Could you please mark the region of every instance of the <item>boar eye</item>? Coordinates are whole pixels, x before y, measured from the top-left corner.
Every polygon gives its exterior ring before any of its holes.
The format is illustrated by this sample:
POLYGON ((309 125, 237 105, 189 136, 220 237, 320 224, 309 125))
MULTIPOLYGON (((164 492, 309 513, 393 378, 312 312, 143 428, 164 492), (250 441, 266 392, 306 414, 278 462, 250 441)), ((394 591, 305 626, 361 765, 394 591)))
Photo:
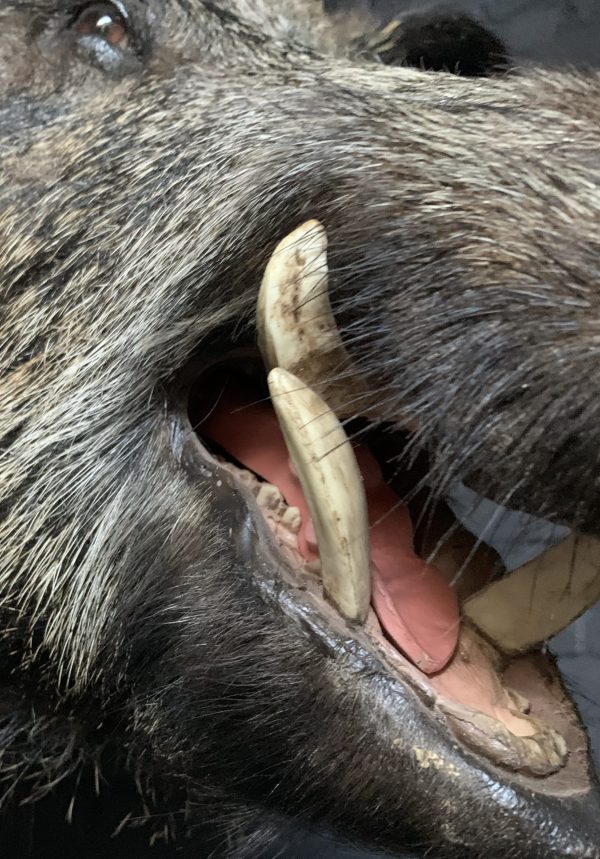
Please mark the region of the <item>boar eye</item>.
POLYGON ((128 23, 126 14, 114 4, 109 2, 98 2, 86 6, 81 9, 71 24, 71 28, 78 37, 97 38, 101 39, 113 48, 126 49, 129 43, 128 23))

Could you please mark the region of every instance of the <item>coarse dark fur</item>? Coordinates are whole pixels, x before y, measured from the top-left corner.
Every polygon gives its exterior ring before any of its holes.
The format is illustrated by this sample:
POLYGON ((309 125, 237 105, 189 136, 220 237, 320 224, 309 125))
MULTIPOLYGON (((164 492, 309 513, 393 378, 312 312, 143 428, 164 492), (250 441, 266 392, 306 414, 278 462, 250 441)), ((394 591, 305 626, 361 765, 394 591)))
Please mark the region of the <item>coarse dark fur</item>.
POLYGON ((306 219, 317 216, 328 229, 334 306, 347 346, 380 397, 387 419, 416 418, 415 444, 432 452, 431 487, 440 495, 457 477, 507 505, 600 534, 600 403, 597 368, 600 355, 600 76, 534 71, 485 80, 385 67, 366 57, 352 27, 326 21, 316 0, 281 4, 257 0, 129 0, 131 48, 124 55, 75 35, 72 24, 82 5, 68 0, 2 0, 0 15, 1 306, 0 311, 1 559, 0 604, 2 684, 0 785, 5 805, 38 798, 66 774, 116 758, 136 775, 148 810, 180 831, 216 820, 224 835, 217 856, 238 848, 227 826, 268 814, 298 817, 396 851, 409 840, 442 856, 538 857, 499 825, 493 849, 469 807, 461 812, 468 843, 445 837, 436 815, 412 798, 416 772, 387 776, 378 739, 379 717, 343 657, 336 662, 260 593, 242 569, 206 489, 182 468, 174 438, 174 394, 179 372, 200 348, 222 350, 252 338, 254 304, 262 270, 276 242, 306 219))

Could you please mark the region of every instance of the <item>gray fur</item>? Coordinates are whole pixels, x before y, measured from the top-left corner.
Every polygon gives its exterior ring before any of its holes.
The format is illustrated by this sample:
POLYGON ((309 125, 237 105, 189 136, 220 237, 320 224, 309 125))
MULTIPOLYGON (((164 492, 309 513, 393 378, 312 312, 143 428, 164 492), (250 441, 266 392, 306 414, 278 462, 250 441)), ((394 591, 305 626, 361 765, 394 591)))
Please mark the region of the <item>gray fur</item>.
MULTIPOLYGON (((338 712, 355 713, 357 725, 368 725, 368 707, 351 685, 352 672, 332 667, 299 627, 289 626, 233 567, 226 537, 202 487, 189 482, 172 444, 173 385, 181 368, 210 340, 223 346, 252 339, 253 309, 260 274, 276 242, 309 216, 321 218, 329 233, 335 310, 349 348, 379 392, 390 421, 413 413, 420 427, 414 441, 435 455, 431 483, 440 494, 459 476, 508 504, 596 533, 600 530, 600 402, 597 391, 600 230, 600 77, 559 72, 477 81, 352 61, 314 2, 281 4, 166 0, 131 4, 144 36, 127 72, 89 62, 67 31, 68 3, 12 1, 0 7, 1 206, 0 411, 2 511, 0 583, 3 663, 26 708, 40 700, 88 733, 93 713, 111 713, 110 730, 84 745, 89 759, 109 740, 126 737, 135 769, 153 774, 202 808, 208 794, 247 809, 266 807, 344 826, 356 815, 358 835, 398 848, 402 837, 384 817, 394 802, 410 812, 410 783, 398 783, 398 798, 379 810, 376 759, 360 783, 354 780, 361 741, 346 725, 334 732, 338 712), (309 737, 294 713, 330 721, 320 738, 309 737), (334 763, 336 748, 344 761, 318 791, 309 785, 334 763), (334 783, 346 799, 346 810, 322 799, 334 783), (251 737, 253 759, 238 762, 251 737), (273 786, 289 778, 289 792, 273 786)), ((466 855, 429 822, 420 833, 447 855, 466 855)), ((514 851, 508 832, 493 856, 538 856, 514 851)), ((488 855, 471 842, 472 856, 488 855)))

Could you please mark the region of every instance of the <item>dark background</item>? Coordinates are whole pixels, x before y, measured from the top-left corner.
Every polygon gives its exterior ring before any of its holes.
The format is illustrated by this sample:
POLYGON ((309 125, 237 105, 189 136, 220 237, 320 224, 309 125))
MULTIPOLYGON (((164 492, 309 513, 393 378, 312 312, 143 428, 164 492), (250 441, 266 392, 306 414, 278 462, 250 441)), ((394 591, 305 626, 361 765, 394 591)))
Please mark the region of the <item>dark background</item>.
MULTIPOLYGON (((447 2, 436 2, 430 0, 364 0, 362 6, 372 9, 383 23, 395 16, 410 11, 437 8, 468 12, 485 24, 504 40, 512 56, 520 61, 600 66, 600 3, 596 0, 458 0, 447 2)), ((326 0, 326 8, 341 10, 360 4, 354 0, 326 0)))

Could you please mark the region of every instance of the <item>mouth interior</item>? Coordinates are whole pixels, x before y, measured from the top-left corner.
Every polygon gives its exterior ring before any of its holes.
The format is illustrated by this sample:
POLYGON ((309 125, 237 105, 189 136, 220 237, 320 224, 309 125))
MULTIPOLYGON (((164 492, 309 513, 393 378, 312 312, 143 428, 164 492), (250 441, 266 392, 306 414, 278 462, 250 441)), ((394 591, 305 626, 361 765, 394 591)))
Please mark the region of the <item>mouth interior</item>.
MULTIPOLYGON (((460 624, 456 593, 439 570, 419 557, 414 550, 413 527, 408 509, 385 479, 377 459, 363 441, 355 440, 352 446, 362 476, 367 502, 370 531, 371 602, 380 623, 391 641, 419 668, 429 674, 439 671, 447 664, 456 648, 460 624)), ((220 448, 229 462, 240 463, 236 473, 253 487, 258 503, 281 547, 293 565, 303 564, 316 573, 320 571, 318 542, 308 503, 271 403, 258 389, 234 374, 226 375, 213 375, 208 384, 214 388, 210 398, 215 402, 201 426, 201 433, 220 448)))
MULTIPOLYGON (((460 599, 499 573, 499 562, 493 552, 482 545, 456 587, 454 555, 476 542, 470 535, 456 530, 433 564, 424 559, 427 548, 448 525, 449 512, 444 509, 430 527, 422 527, 418 542, 423 558, 416 553, 413 520, 419 517, 420 500, 408 506, 401 500, 426 463, 413 469, 413 474, 398 471, 395 462, 404 436, 387 429, 372 429, 361 423, 360 442, 355 445, 370 507, 371 535, 376 532, 375 548, 371 547, 372 579, 371 607, 364 625, 373 641, 402 668, 407 677, 435 696, 437 706, 464 745, 482 754, 499 766, 535 779, 551 777, 570 788, 585 770, 577 755, 570 755, 568 739, 577 734, 577 748, 581 751, 581 738, 559 680, 540 656, 507 659, 460 618, 460 599), (377 566, 384 569, 380 582, 377 566)), ((319 548, 309 509, 264 382, 264 371, 258 361, 247 360, 218 365, 202 375, 193 389, 189 411, 193 426, 218 463, 231 474, 237 484, 251 494, 272 533, 282 557, 295 574, 320 586, 319 548)))
POLYGON ((417 495, 409 506, 403 500, 420 484, 419 475, 397 470, 403 451, 402 433, 381 425, 370 401, 369 386, 351 364, 329 305, 324 230, 311 221, 279 244, 267 268, 257 305, 258 338, 261 356, 208 362, 192 388, 189 411, 191 423, 211 453, 216 471, 228 472, 228 483, 239 490, 270 530, 286 576, 317 600, 318 611, 344 633, 378 652, 396 675, 415 689, 462 745, 538 789, 561 794, 590 788, 586 739, 574 709, 562 687, 556 666, 539 651, 546 640, 600 597, 597 542, 571 538, 534 561, 505 576, 495 552, 464 530, 442 503, 431 518, 417 495))

